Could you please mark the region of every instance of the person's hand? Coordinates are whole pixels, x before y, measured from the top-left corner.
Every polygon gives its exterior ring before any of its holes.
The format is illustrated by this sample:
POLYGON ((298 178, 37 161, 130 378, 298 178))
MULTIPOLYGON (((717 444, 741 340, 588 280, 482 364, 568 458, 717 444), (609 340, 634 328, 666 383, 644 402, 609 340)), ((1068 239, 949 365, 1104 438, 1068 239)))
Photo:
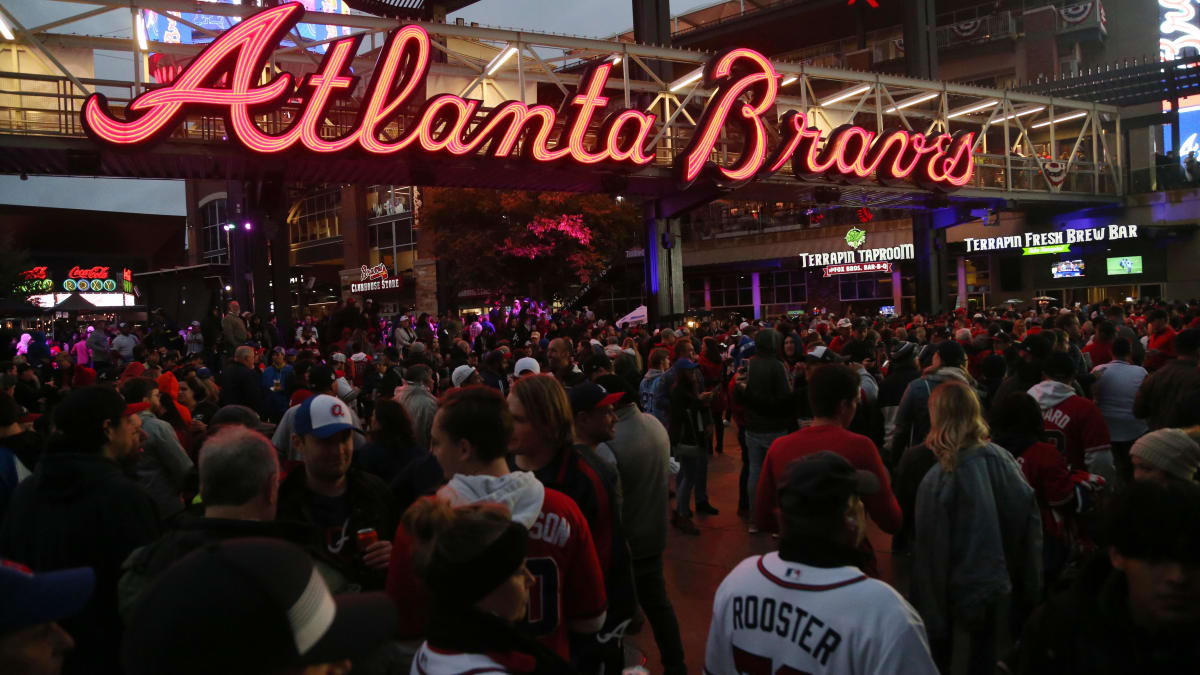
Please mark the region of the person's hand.
POLYGON ((206 431, 207 425, 202 421, 193 419, 189 426, 189 431, 196 433, 202 433, 206 431))
POLYGON ((363 556, 363 562, 368 567, 376 570, 387 571, 390 559, 392 547, 392 542, 381 539, 367 547, 363 556))

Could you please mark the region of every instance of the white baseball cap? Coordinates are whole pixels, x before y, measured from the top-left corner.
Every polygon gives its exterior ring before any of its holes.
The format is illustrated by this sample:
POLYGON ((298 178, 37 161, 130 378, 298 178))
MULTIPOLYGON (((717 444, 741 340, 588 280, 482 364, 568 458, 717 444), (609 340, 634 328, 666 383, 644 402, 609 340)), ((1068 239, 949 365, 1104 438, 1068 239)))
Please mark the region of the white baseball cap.
POLYGON ((540 374, 541 371, 539 362, 535 359, 530 357, 523 357, 516 362, 514 369, 514 373, 518 376, 525 372, 531 372, 535 374, 540 374))
POLYGON ((454 387, 461 387, 472 374, 476 372, 476 368, 465 364, 457 367, 453 372, 451 378, 454 387))
POLYGON ((842 318, 837 321, 836 328, 847 328, 851 327, 851 321, 847 318, 842 318))
POLYGON ((302 403, 296 413, 293 425, 295 433, 299 435, 311 435, 321 439, 325 439, 347 429, 356 430, 347 404, 336 397, 322 394, 310 397, 302 403))

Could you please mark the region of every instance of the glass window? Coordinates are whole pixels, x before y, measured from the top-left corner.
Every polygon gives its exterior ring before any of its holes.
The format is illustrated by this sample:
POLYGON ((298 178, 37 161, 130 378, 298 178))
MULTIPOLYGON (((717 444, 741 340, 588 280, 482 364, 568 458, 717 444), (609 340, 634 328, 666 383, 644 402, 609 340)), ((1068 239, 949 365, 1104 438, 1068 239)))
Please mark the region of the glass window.
POLYGON ((200 244, 202 260, 206 263, 214 263, 223 264, 228 262, 228 232, 223 228, 227 223, 227 208, 225 199, 214 199, 201 207, 201 219, 200 244))
POLYGON ((859 300, 892 299, 891 278, 869 274, 858 274, 856 275, 842 275, 839 280, 840 296, 842 301, 859 300))
POLYGON ((412 252, 416 244, 413 223, 412 207, 414 194, 412 186, 385 186, 375 185, 367 189, 366 203, 368 214, 368 238, 372 259, 384 262, 392 274, 399 274, 405 269, 411 268, 412 252))
POLYGON ((302 243, 340 236, 340 210, 341 188, 332 188, 301 198, 293 208, 289 221, 292 243, 302 243))

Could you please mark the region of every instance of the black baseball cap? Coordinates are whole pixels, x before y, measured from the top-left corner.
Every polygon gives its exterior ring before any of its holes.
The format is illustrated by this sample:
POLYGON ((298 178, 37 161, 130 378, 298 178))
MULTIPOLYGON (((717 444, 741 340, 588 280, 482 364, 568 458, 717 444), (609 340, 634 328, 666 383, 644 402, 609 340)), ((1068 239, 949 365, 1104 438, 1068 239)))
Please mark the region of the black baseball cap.
POLYGON ((879 479, 868 471, 857 470, 843 457, 831 451, 821 451, 793 461, 786 467, 779 495, 781 513, 799 516, 827 516, 843 511, 852 495, 866 496, 879 493, 881 486, 879 479))
POLYGON ((313 391, 322 391, 330 388, 336 379, 336 374, 333 368, 324 364, 317 364, 308 370, 308 378, 309 388, 313 391))
POLYGON ((143 595, 126 630, 121 653, 127 675, 156 675, 160 673, 247 675, 339 661, 368 653, 389 638, 395 630, 396 609, 384 593, 361 593, 332 596, 309 556, 295 545, 276 539, 240 538, 203 546, 168 568, 143 595))
POLYGON ((624 391, 610 392, 602 386, 594 382, 587 381, 579 384, 567 390, 568 398, 573 413, 577 414, 583 412, 591 411, 604 406, 614 405, 624 397, 624 391))
POLYGON ((619 393, 623 396, 612 405, 623 405, 635 402, 636 396, 628 383, 621 376, 609 374, 611 375, 604 375, 596 379, 595 382, 608 392, 615 393, 619 393))

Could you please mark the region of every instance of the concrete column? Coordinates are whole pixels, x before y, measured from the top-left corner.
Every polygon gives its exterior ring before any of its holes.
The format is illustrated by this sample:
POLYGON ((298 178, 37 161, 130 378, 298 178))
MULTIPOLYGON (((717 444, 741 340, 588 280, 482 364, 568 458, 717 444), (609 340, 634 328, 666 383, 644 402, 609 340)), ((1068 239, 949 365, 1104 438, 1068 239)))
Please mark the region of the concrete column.
POLYGON ((967 308, 967 288, 966 261, 964 256, 958 256, 956 260, 957 272, 957 301, 956 308, 960 307, 967 308))
MULTIPOLYGON (((420 188, 414 188, 413 218, 416 241, 416 258, 414 262, 415 296, 415 312, 428 312, 432 315, 440 314, 443 303, 439 303, 438 266, 435 252, 436 234, 431 222, 422 220, 420 188)), ((456 298, 448 298, 445 306, 454 306, 456 298)))
POLYGON ((752 272, 752 292, 753 314, 754 318, 758 320, 762 318, 762 314, 761 293, 759 272, 752 272))
POLYGON ((712 307, 711 296, 711 281, 709 277, 704 277, 704 307, 705 311, 711 311, 712 307))
POLYGON ((944 231, 933 228, 933 214, 928 211, 921 211, 913 214, 913 239, 915 250, 917 277, 917 311, 928 313, 939 313, 943 310, 944 300, 944 285, 942 259, 943 255, 940 249, 944 248, 944 231))
POLYGON ((936 24, 934 0, 909 0, 903 4, 903 25, 906 71, 908 76, 929 79, 937 79, 937 52, 933 30, 936 24))
POLYGON ((666 322, 684 312, 683 274, 681 248, 681 227, 679 219, 668 219, 655 216, 655 205, 649 203, 646 208, 645 233, 645 269, 646 299, 650 323, 666 322))
POLYGON ((343 187, 341 195, 339 227, 343 241, 343 256, 345 269, 357 268, 370 262, 368 246, 366 195, 364 188, 354 185, 343 187))
POLYGON ((903 313, 902 305, 903 297, 902 280, 900 268, 900 263, 893 263, 892 280, 892 299, 895 312, 899 315, 903 313))

